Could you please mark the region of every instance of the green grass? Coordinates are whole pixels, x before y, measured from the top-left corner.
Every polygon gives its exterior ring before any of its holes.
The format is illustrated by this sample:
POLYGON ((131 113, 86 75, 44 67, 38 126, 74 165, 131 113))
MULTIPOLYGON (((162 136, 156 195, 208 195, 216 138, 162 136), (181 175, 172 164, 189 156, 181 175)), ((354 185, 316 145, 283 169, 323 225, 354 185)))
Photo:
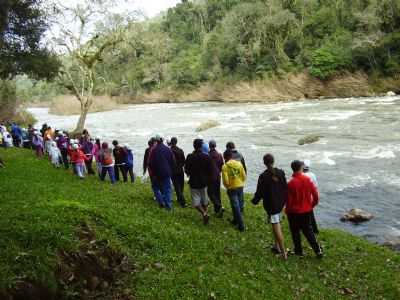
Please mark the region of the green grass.
MULTIPOLYGON (((54 287, 55 281, 53 273, 57 249, 76 249, 78 242, 75 230, 85 220, 94 227, 99 238, 107 239, 111 245, 126 253, 138 266, 139 272, 127 281, 126 287, 135 290, 136 299, 335 299, 346 298, 369 299, 400 299, 400 254, 340 231, 324 229, 320 236, 327 256, 321 260, 316 259, 308 248, 306 257, 302 259, 292 256, 285 263, 268 251, 272 238, 270 227, 265 224, 262 206, 254 207, 249 203, 246 208, 245 220, 248 230, 244 233, 240 233, 231 228, 227 220, 229 213, 221 220, 213 217, 207 227, 202 224, 197 212, 190 208, 184 209, 177 208, 171 213, 158 209, 153 202, 150 187, 142 183, 109 185, 91 177, 81 182, 68 171, 54 169, 47 160, 37 160, 29 150, 1 149, 0 154, 8 166, 0 171, 0 290, 12 286, 22 278, 38 280, 54 287), (156 269, 154 263, 160 263, 165 267, 156 269)), ((287 246, 291 247, 290 235, 285 220, 284 229, 287 246)), ((229 207, 225 197, 224 207, 229 207)))

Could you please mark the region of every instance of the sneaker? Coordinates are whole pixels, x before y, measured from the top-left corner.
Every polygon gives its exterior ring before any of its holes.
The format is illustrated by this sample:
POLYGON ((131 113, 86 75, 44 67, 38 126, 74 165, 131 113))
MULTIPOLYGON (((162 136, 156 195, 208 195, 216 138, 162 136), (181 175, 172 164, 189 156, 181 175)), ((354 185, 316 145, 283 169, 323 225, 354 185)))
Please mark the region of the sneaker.
POLYGON ((209 222, 209 216, 208 215, 204 215, 203 217, 203 221, 204 225, 207 225, 209 222))

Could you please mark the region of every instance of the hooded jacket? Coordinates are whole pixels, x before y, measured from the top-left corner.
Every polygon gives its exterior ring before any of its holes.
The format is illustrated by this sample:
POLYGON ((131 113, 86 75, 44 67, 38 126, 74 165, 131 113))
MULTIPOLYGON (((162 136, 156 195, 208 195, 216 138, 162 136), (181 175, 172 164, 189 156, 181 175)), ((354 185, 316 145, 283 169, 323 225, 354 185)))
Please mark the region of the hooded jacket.
POLYGON ((295 172, 292 177, 288 184, 288 197, 286 207, 286 213, 291 214, 298 214, 307 213, 313 210, 314 207, 318 204, 319 200, 319 194, 316 187, 312 182, 310 178, 305 175, 301 172, 295 172))
POLYGON ((274 168, 274 172, 267 170, 260 175, 258 181, 257 190, 252 201, 255 204, 259 203, 262 198, 263 202, 263 206, 268 215, 272 215, 280 213, 285 205, 287 200, 288 195, 288 191, 287 183, 284 171, 280 169, 274 168))
POLYGON ((162 143, 159 143, 152 149, 149 155, 149 162, 148 166, 150 171, 149 174, 154 178, 161 180, 172 176, 172 172, 175 167, 175 160, 172 152, 169 147, 168 147, 162 143))
POLYGON ((229 190, 236 189, 244 187, 246 179, 246 174, 243 166, 241 162, 231 159, 222 167, 222 177, 224 186, 229 190))
POLYGON ((191 188, 196 189, 201 189, 206 187, 211 183, 211 178, 212 168, 213 168, 211 159, 209 155, 203 153, 201 149, 199 149, 188 155, 186 159, 185 168, 185 172, 189 177, 189 184, 191 188))

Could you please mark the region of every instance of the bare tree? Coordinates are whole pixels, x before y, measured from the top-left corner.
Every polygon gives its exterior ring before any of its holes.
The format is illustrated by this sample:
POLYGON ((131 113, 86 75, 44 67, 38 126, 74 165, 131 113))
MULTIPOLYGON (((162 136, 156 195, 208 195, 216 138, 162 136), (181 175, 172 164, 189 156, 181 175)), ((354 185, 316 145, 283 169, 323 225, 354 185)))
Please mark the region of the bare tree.
POLYGON ((79 0, 76 5, 71 7, 65 6, 59 1, 54 8, 57 16, 56 25, 53 33, 56 49, 61 52, 63 63, 59 73, 59 82, 70 91, 80 103, 80 116, 74 132, 76 133, 81 132, 84 128, 87 115, 93 103, 93 95, 96 86, 101 80, 95 72, 96 65, 102 62, 104 54, 112 49, 119 44, 125 41, 125 35, 134 19, 134 13, 116 13, 113 9, 116 5, 115 1, 109 0, 79 0))

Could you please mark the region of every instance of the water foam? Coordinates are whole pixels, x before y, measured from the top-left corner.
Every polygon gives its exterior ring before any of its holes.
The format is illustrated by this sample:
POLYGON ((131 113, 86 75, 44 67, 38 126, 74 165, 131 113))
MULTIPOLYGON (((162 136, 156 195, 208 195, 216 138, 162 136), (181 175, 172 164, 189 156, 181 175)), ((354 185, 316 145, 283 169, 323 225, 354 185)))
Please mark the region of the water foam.
POLYGON ((370 159, 391 159, 396 158, 396 156, 394 152, 389 145, 389 147, 379 146, 377 146, 367 151, 359 153, 353 156, 354 158, 361 159, 369 160, 370 159))
POLYGON ((332 112, 319 113, 314 115, 310 115, 312 116, 308 118, 308 120, 315 121, 331 121, 344 120, 349 119, 355 116, 360 115, 364 113, 364 111, 330 111, 332 112))

